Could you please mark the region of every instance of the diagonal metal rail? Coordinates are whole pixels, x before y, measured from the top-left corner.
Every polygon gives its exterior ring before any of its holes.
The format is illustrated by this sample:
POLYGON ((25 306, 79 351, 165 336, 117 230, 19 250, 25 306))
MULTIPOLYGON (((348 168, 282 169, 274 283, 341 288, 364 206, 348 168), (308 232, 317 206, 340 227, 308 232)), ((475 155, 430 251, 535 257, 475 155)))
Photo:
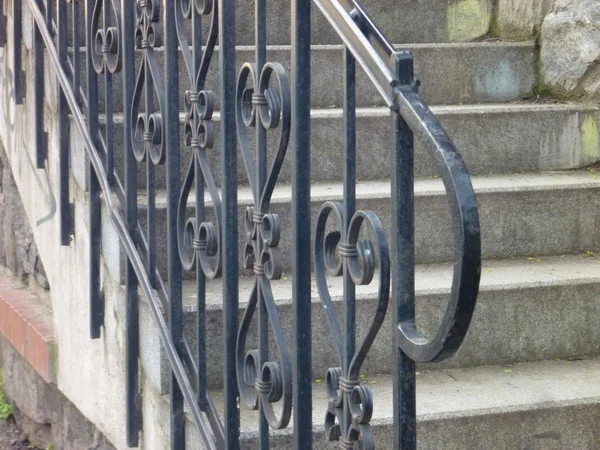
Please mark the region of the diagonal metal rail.
POLYGON ((87 154, 96 172, 109 214, 109 219, 116 230, 134 269, 140 286, 148 302, 154 320, 158 328, 162 344, 164 347, 172 369, 181 389, 195 425, 206 448, 213 450, 217 449, 208 425, 196 401, 193 390, 174 344, 171 340, 169 330, 160 310, 160 305, 152 288, 141 257, 138 253, 133 239, 127 231, 127 227, 114 200, 107 176, 98 152, 88 132, 85 120, 81 112, 76 98, 71 89, 68 78, 63 69, 51 35, 46 26, 44 17, 34 0, 28 0, 32 13, 48 52, 53 69, 56 75, 68 104, 79 132, 83 138, 87 154))

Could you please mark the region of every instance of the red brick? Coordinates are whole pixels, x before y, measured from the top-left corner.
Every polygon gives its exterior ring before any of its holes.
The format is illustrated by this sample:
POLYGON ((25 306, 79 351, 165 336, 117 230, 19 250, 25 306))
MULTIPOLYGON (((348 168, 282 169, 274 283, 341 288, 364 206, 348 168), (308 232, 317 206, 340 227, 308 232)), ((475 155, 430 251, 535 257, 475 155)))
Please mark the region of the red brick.
POLYGON ((27 361, 31 363, 31 362, 35 360, 35 344, 37 339, 38 341, 39 336, 35 329, 28 325, 26 328, 26 339, 25 354, 23 355, 27 361))
POLYGON ((10 277, 0 276, 0 331, 43 378, 50 382, 49 359, 49 346, 54 340, 54 329, 52 321, 40 314, 39 299, 30 292, 23 288, 10 277))

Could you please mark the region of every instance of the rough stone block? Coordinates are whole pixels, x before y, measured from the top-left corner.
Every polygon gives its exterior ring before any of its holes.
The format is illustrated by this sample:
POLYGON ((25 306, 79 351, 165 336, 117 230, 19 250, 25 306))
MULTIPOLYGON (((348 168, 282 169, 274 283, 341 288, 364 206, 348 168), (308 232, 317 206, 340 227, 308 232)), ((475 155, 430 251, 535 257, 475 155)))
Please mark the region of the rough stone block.
POLYGON ((539 30, 546 14, 550 11, 554 3, 554 0, 498 0, 496 16, 496 32, 498 36, 505 39, 520 40, 528 39, 534 36, 539 30))
POLYGON ((541 39, 540 69, 543 82, 554 94, 571 95, 585 95, 590 96, 597 95, 600 90, 600 3, 596 0, 558 0, 555 4, 553 11, 546 17, 542 26, 541 39))

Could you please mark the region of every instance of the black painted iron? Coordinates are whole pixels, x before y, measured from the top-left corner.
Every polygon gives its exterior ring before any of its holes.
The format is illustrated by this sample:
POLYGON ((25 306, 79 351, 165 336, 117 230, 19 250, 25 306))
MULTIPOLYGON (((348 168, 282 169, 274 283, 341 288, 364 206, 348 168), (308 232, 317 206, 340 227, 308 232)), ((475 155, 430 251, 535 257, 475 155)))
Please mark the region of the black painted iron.
MULTIPOLYGON (((258 411, 258 447, 272 448, 271 429, 286 429, 293 417, 293 444, 296 449, 313 448, 311 342, 311 252, 315 279, 339 362, 325 373, 328 402, 324 426, 325 436, 343 449, 375 447, 370 421, 377 400, 358 374, 391 304, 394 327, 394 447, 409 450, 417 448, 415 363, 437 361, 453 355, 465 337, 475 306, 479 283, 481 256, 477 205, 466 167, 446 133, 420 97, 410 52, 396 52, 357 0, 291 0, 291 68, 289 75, 280 63, 267 60, 267 0, 255 0, 255 61, 236 61, 235 34, 236 0, 85 0, 86 78, 81 78, 79 44, 80 0, 71 0, 72 33, 70 45, 67 34, 67 1, 57 1, 55 21, 51 0, 26 0, 35 18, 34 52, 42 56, 42 45, 60 85, 59 118, 61 193, 61 242, 67 245, 72 233, 68 185, 69 117, 83 138, 89 160, 90 294, 90 337, 99 338, 105 313, 100 275, 101 200, 127 254, 125 277, 126 315, 126 425, 128 446, 138 446, 142 424, 138 361, 140 355, 138 290, 145 296, 170 366, 170 442, 173 449, 185 448, 185 426, 194 425, 205 448, 240 449, 240 403, 258 411), (420 139, 439 170, 448 194, 454 229, 456 262, 450 300, 438 331, 430 342, 416 330, 414 296, 414 137, 420 139), (310 189, 310 17, 313 4, 335 28, 344 44, 344 173, 342 202, 325 202, 317 214, 313 237, 310 189), (356 208, 356 100, 355 83, 357 67, 365 71, 391 110, 391 189, 392 233, 389 240, 375 212, 356 208), (223 315, 224 414, 220 418, 207 386, 207 335, 206 288, 208 281, 222 277, 223 315), (292 342, 286 342, 271 284, 283 274, 279 244, 286 237, 292 240, 292 342), (271 199, 289 147, 292 167, 292 227, 283 230, 277 213, 271 210, 271 199), (156 182, 160 170, 166 171, 167 267, 163 274, 158 266, 156 182), (183 332, 182 280, 186 272, 195 277, 197 350, 192 350, 183 332), (378 282, 376 305, 364 336, 356 336, 356 286, 378 282), (241 321, 238 317, 240 258, 244 269, 253 272, 254 286, 241 321), (252 204, 240 218, 238 197, 238 148, 252 195, 252 204), (328 289, 327 276, 343 276, 343 318, 338 316, 328 289), (123 148, 115 147, 115 95, 123 94, 123 148), (147 216, 144 228, 138 221, 138 179, 143 169, 147 216), (218 42, 219 86, 207 86, 207 78, 218 42), (238 220, 244 223, 245 254, 238 256, 238 220), (208 155, 220 143, 220 168, 210 166, 208 155), (124 173, 115 171, 115 152, 123 151, 124 173), (257 346, 246 349, 251 327, 257 326, 257 346), (182 177, 180 169, 183 154, 190 162, 182 177), (115 80, 122 80, 122 93, 114 92, 115 80), (180 64, 187 76, 179 77, 180 64), (217 118, 221 136, 216 136, 217 118)), ((37 167, 43 168, 47 159, 43 111, 44 85, 42 57, 36 60, 35 84, 37 167)), ((14 46, 15 74, 21 74, 20 46, 14 46)), ((13 28, 15 42, 22 42, 19 26, 13 28)), ((15 93, 24 90, 15 75, 15 93)), ((20 0, 12 0, 17 7, 20 26, 20 0)))
POLYGON ((25 95, 23 70, 22 63, 22 48, 21 44, 22 38, 22 5, 21 0, 12 0, 13 22, 12 44, 13 46, 13 77, 15 103, 19 105, 23 103, 23 99, 25 95))
POLYGON ((0 47, 5 47, 6 43, 6 17, 4 13, 4 0, 1 0, 0 3, 0 47))
POLYGON ((34 52, 35 56, 34 69, 34 86, 35 118, 36 154, 36 169, 44 169, 47 157, 47 135, 44 128, 44 99, 45 95, 44 78, 44 61, 43 44, 40 32, 36 25, 34 28, 34 52))

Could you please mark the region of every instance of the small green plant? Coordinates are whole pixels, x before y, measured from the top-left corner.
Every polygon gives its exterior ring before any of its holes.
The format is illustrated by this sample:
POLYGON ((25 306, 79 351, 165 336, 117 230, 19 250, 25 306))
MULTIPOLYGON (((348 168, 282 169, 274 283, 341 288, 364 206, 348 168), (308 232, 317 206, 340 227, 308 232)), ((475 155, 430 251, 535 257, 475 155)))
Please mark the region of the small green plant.
POLYGON ((53 444, 49 444, 46 448, 46 450, 55 450, 55 445, 53 444))
POLYGON ((0 419, 5 420, 9 418, 12 415, 13 411, 12 407, 7 401, 4 394, 3 370, 0 368, 0 419))

